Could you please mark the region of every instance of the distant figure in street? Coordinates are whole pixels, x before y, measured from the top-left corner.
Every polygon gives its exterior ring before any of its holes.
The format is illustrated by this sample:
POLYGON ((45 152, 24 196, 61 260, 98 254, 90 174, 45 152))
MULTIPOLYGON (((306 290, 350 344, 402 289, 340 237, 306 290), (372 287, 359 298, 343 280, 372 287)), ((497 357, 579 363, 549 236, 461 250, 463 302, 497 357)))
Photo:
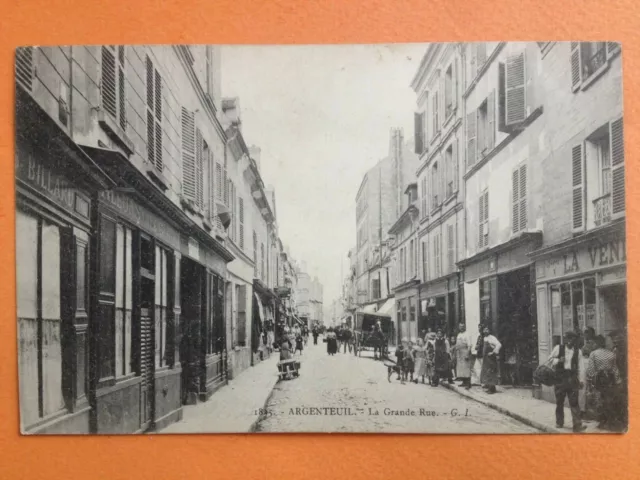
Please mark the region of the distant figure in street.
POLYGON ((457 372, 457 358, 455 354, 455 348, 457 340, 456 336, 452 335, 449 339, 449 344, 450 348, 449 352, 450 362, 450 367, 453 379, 458 379, 457 372))
POLYGON ((457 378, 463 381, 461 385, 467 389, 471 389, 471 379, 472 351, 473 341, 464 323, 460 323, 458 336, 457 336, 455 345, 453 348, 456 360, 456 370, 457 378))
POLYGON ((436 387, 438 385, 440 379, 447 379, 450 384, 453 384, 453 380, 449 361, 450 347, 449 343, 444 334, 442 328, 438 328, 436 332, 435 347, 435 373, 434 378, 436 387))
POLYGON ((301 355, 303 351, 304 340, 302 334, 298 334, 295 339, 296 345, 295 349, 294 354, 298 352, 299 351, 301 355))
POLYGON ((329 328, 326 335, 327 347, 327 352, 330 356, 333 355, 337 352, 337 337, 335 332, 333 328, 329 328))
POLYGON ((407 350, 405 354, 405 380, 409 380, 409 381, 413 382, 415 365, 415 353, 413 348, 416 343, 416 338, 411 338, 406 346, 407 350))
POLYGON ((435 377, 435 348, 436 334, 432 332, 428 332, 426 336, 425 345, 425 349, 426 375, 429 380, 429 384, 432 386, 436 386, 435 377))
POLYGON ((385 355, 385 347, 386 339, 382 330, 379 320, 372 328, 372 337, 374 348, 374 360, 383 359, 385 355))
POLYGON ((498 382, 498 355, 502 346, 496 337, 492 335, 489 326, 485 326, 483 332, 484 334, 482 350, 483 354, 483 358, 480 383, 487 389, 487 393, 492 394, 496 393, 496 386, 498 382))
POLYGON ((617 430, 621 426, 615 422, 616 418, 616 400, 619 396, 619 392, 622 381, 616 362, 615 354, 610 350, 606 348, 606 342, 604 336, 598 335, 595 339, 596 348, 591 352, 586 369, 586 375, 587 381, 593 391, 597 393, 596 402, 599 423, 597 428, 617 430))
POLYGON ((426 362, 426 348, 424 342, 422 338, 418 338, 416 343, 413 347, 414 365, 414 375, 413 382, 417 384, 420 377, 424 385, 425 381, 427 367, 426 362))
POLYGON ((405 384, 405 370, 406 366, 405 357, 408 355, 407 348, 408 341, 407 338, 402 338, 401 344, 397 348, 395 353, 397 364, 399 368, 398 373, 398 378, 402 384, 405 384))
POLYGON ((350 354, 351 352, 351 347, 352 333, 349 327, 345 326, 343 330, 343 353, 347 353, 347 349, 350 354))
POLYGON ((319 333, 319 331, 317 327, 315 325, 312 330, 312 333, 314 341, 314 345, 318 345, 317 344, 319 333))
POLYGON ((565 398, 568 399, 571 412, 574 432, 583 432, 586 428, 582 423, 579 406, 579 390, 583 385, 586 377, 582 354, 579 347, 579 335, 572 331, 570 331, 564 334, 564 343, 555 346, 550 356, 552 367, 556 368, 558 374, 558 378, 554 390, 556 401, 556 428, 563 428, 564 424, 564 410, 565 398))

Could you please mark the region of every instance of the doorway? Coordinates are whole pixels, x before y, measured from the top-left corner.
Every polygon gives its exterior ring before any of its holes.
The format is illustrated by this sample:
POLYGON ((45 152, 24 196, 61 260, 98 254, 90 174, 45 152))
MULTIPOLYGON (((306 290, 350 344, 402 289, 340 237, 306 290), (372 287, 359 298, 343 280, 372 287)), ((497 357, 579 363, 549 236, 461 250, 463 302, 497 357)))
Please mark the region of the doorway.
POLYGON ((196 404, 200 390, 200 379, 199 375, 202 343, 201 338, 201 319, 203 308, 202 286, 204 271, 204 267, 186 257, 181 258, 181 276, 180 280, 181 296, 181 311, 180 328, 181 332, 180 353, 182 370, 181 379, 181 388, 182 404, 196 404))

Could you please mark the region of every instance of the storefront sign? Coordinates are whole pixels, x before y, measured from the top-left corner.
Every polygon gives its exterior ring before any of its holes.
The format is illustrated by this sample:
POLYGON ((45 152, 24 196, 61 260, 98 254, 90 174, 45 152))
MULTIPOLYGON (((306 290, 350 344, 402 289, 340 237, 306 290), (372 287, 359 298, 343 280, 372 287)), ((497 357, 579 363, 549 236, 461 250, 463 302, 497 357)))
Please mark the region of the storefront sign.
POLYGON ((152 235, 174 247, 180 247, 180 238, 179 233, 166 222, 137 203, 134 199, 123 193, 112 190, 105 190, 100 192, 99 197, 103 202, 115 209, 119 215, 135 224, 152 235))
POLYGON ((83 198, 67 179, 63 172, 63 167, 57 164, 54 158, 50 156, 50 162, 45 162, 39 156, 32 152, 19 148, 16 155, 17 159, 16 168, 16 177, 58 205, 69 211, 76 211, 87 219, 88 215, 88 201, 83 198))
POLYGON ((597 240, 585 246, 566 252, 561 255, 544 260, 538 262, 536 266, 536 274, 539 279, 548 279, 582 272, 586 272, 617 265, 621 265, 626 263, 626 244, 625 239, 619 239, 597 240))

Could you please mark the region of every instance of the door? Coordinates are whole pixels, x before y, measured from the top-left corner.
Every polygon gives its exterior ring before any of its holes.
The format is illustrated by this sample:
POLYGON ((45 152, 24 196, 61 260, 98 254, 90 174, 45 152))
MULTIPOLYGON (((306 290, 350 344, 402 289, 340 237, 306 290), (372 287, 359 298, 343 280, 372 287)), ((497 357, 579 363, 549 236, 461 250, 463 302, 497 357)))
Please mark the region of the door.
POLYGON ((181 264, 181 328, 182 338, 180 348, 180 354, 182 369, 182 399, 184 404, 194 404, 197 400, 197 396, 200 391, 200 374, 202 354, 202 349, 206 348, 205 339, 201 338, 202 329, 201 322, 203 300, 202 295, 203 267, 186 257, 182 257, 181 264))
POLYGON ((141 430, 147 430, 153 427, 155 401, 155 387, 154 383, 155 373, 155 334, 154 330, 155 282, 155 247, 153 239, 141 233, 139 242, 140 280, 140 361, 141 389, 141 430))

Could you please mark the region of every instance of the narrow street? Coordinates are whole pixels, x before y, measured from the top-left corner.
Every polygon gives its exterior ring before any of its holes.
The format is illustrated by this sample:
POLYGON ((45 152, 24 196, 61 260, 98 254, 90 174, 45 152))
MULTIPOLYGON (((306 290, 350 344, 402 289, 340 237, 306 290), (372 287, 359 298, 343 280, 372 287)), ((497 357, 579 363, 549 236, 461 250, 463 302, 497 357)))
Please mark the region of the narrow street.
POLYGON ((387 380, 387 370, 381 363, 373 360, 372 351, 365 351, 360 358, 348 353, 339 353, 334 356, 326 355, 326 345, 320 338, 316 347, 310 338, 309 344, 300 358, 302 363, 299 378, 277 383, 265 409, 264 416, 256 430, 260 432, 373 432, 398 433, 538 433, 537 430, 444 388, 410 383, 402 385, 393 374, 391 384, 387 380))

